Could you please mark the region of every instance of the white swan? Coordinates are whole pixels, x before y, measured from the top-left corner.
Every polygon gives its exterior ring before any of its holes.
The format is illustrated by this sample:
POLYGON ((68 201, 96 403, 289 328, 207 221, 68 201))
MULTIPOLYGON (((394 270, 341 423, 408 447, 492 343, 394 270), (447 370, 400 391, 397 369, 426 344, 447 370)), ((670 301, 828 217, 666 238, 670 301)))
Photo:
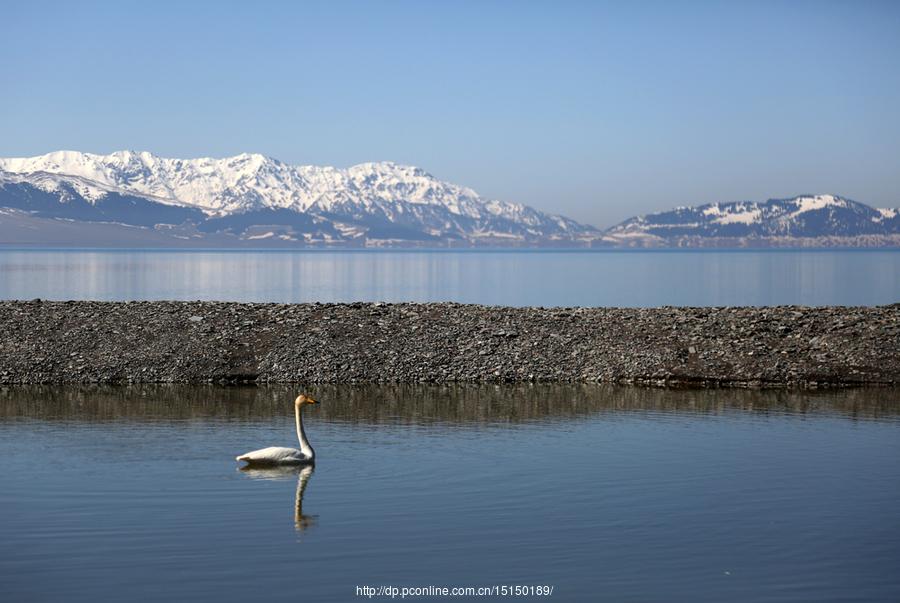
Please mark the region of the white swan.
POLYGON ((245 461, 250 465, 286 465, 315 464, 315 452, 307 440, 302 421, 301 406, 317 404, 316 400, 309 396, 301 394, 295 399, 295 420, 297 434, 300 446, 300 450, 283 447, 270 447, 246 453, 235 458, 239 461, 245 461))

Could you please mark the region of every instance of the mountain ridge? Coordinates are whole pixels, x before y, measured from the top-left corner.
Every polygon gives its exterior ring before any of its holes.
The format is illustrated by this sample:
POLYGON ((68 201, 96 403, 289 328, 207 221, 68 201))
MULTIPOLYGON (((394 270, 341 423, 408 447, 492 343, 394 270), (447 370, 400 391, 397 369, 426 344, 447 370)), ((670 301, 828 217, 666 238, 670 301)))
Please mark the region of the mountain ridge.
MULTIPOLYGON (((273 233, 287 240, 330 242, 412 240, 447 240, 474 244, 482 242, 514 242, 520 244, 563 244, 585 238, 595 238, 600 231, 563 216, 548 214, 524 205, 480 197, 473 189, 439 180, 421 168, 390 162, 373 162, 358 164, 345 169, 317 166, 294 166, 260 154, 243 154, 228 158, 166 159, 147 152, 121 151, 107 155, 60 151, 35 157, 0 159, 0 184, 27 183, 44 192, 58 194, 61 201, 77 198, 90 206, 112 194, 149 199, 157 203, 194 209, 206 214, 202 222, 251 226, 238 216, 254 215, 264 223, 274 219, 277 226, 300 226, 299 222, 321 224, 328 220, 333 226, 322 230, 273 233), (310 220, 302 220, 284 211, 310 216, 310 220)), ((241 231, 235 235, 259 236, 241 231)), ((28 209, 27 204, 19 203, 19 209, 28 209)))
MULTIPOLYGON (((0 242, 21 241, 24 235, 15 228, 46 232, 77 232, 40 220, 61 220, 152 229, 158 234, 148 239, 178 246, 208 243, 215 246, 281 245, 388 246, 653 247, 900 246, 900 209, 877 209, 835 194, 807 195, 763 201, 717 202, 636 216, 604 230, 518 203, 483 198, 470 188, 442 181, 420 168, 389 161, 361 163, 344 169, 326 166, 295 166, 255 152, 222 158, 172 159, 141 151, 120 151, 106 155, 64 150, 33 157, 0 158, 0 206, 10 210, 0 215, 0 242)), ((91 237, 102 239, 105 231, 118 241, 130 231, 94 226, 91 237)))
POLYGON ((708 243, 740 240, 744 242, 763 241, 777 243, 785 239, 801 240, 834 238, 847 239, 857 237, 883 237, 886 245, 892 245, 889 239, 900 236, 900 210, 875 208, 842 196, 826 194, 767 199, 763 202, 743 201, 710 203, 697 206, 683 206, 670 210, 630 218, 604 231, 606 236, 623 242, 628 241, 637 246, 696 246, 697 239, 703 239, 708 243))

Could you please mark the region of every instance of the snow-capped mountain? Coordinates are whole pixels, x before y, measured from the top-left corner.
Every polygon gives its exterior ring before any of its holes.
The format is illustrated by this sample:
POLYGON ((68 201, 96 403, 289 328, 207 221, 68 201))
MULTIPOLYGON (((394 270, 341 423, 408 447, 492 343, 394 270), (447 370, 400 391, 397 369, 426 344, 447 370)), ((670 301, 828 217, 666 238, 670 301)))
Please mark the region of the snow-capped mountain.
POLYGON ((826 194, 822 195, 806 195, 785 199, 773 199, 763 202, 746 201, 708 204, 695 207, 680 207, 673 210, 629 219, 605 231, 606 239, 616 244, 632 246, 765 246, 805 245, 826 246, 832 245, 875 246, 900 244, 900 209, 878 209, 838 196, 826 194))
POLYGON ((712 203, 632 218, 605 231, 519 204, 483 198, 471 189, 442 181, 418 168, 389 162, 360 164, 346 169, 291 165, 259 154, 243 154, 228 158, 168 159, 145 152, 122 151, 107 155, 62 151, 29 158, 0 158, 0 244, 129 244, 172 246, 422 245, 435 246, 468 246, 483 245, 596 247, 751 246, 900 246, 900 209, 878 209, 834 195, 811 195, 757 202, 712 203))
POLYGON ((242 239, 369 244, 394 241, 451 242, 474 244, 579 244, 600 237, 598 230, 561 216, 550 215, 520 204, 484 199, 471 189, 438 180, 419 168, 387 162, 361 164, 346 169, 312 166, 294 166, 255 153, 220 159, 167 159, 145 152, 122 151, 107 155, 62 151, 36 157, 0 159, 0 205, 47 217, 146 226, 191 224, 197 232, 190 235, 195 238, 207 233, 225 232, 242 239))

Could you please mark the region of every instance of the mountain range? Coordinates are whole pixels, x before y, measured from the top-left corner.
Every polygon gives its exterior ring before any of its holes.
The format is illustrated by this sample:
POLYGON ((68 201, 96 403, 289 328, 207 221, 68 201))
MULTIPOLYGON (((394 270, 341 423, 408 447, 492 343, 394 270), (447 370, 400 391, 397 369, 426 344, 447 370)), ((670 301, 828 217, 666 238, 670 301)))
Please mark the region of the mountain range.
POLYGON ((495 246, 620 247, 815 245, 900 246, 900 212, 895 209, 878 209, 834 195, 811 195, 762 202, 717 203, 636 217, 605 230, 519 204, 483 198, 471 189, 442 181, 419 168, 390 162, 366 163, 346 168, 292 165, 258 154, 243 154, 228 158, 168 159, 145 152, 122 151, 106 155, 64 151, 28 158, 0 158, 0 245, 142 246, 195 247, 402 246, 453 247, 495 246))
POLYGON ((900 246, 900 209, 876 209, 862 203, 830 194, 805 195, 784 199, 771 199, 764 202, 745 201, 707 204, 694 207, 680 207, 673 210, 632 218, 604 231, 604 238, 622 246, 655 247, 822 247, 838 246, 869 247, 900 246))

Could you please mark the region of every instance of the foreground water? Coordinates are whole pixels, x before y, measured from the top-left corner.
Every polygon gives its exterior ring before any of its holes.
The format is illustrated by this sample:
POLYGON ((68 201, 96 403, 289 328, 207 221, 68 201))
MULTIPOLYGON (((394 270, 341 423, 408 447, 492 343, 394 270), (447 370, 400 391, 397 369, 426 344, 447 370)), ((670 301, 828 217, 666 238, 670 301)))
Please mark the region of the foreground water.
POLYGON ((617 252, 535 251, 300 251, 296 252, 230 251, 207 252, 179 251, 0 250, 0 299, 175 300, 203 300, 269 302, 442 301, 518 306, 651 306, 674 305, 704 306, 743 305, 879 305, 900 301, 900 251, 621 251, 617 252))
POLYGON ((154 387, 106 388, 13 388, 0 390, 0 456, 6 461, 0 498, 0 592, 4 600, 271 600, 344 601, 356 598, 357 587, 549 585, 556 600, 900 601, 900 411, 900 394, 890 390, 808 393, 724 391, 674 391, 597 387, 319 387, 313 393, 324 402, 307 413, 307 430, 320 458, 314 471, 239 471, 233 455, 260 446, 294 444, 289 388, 154 387))

